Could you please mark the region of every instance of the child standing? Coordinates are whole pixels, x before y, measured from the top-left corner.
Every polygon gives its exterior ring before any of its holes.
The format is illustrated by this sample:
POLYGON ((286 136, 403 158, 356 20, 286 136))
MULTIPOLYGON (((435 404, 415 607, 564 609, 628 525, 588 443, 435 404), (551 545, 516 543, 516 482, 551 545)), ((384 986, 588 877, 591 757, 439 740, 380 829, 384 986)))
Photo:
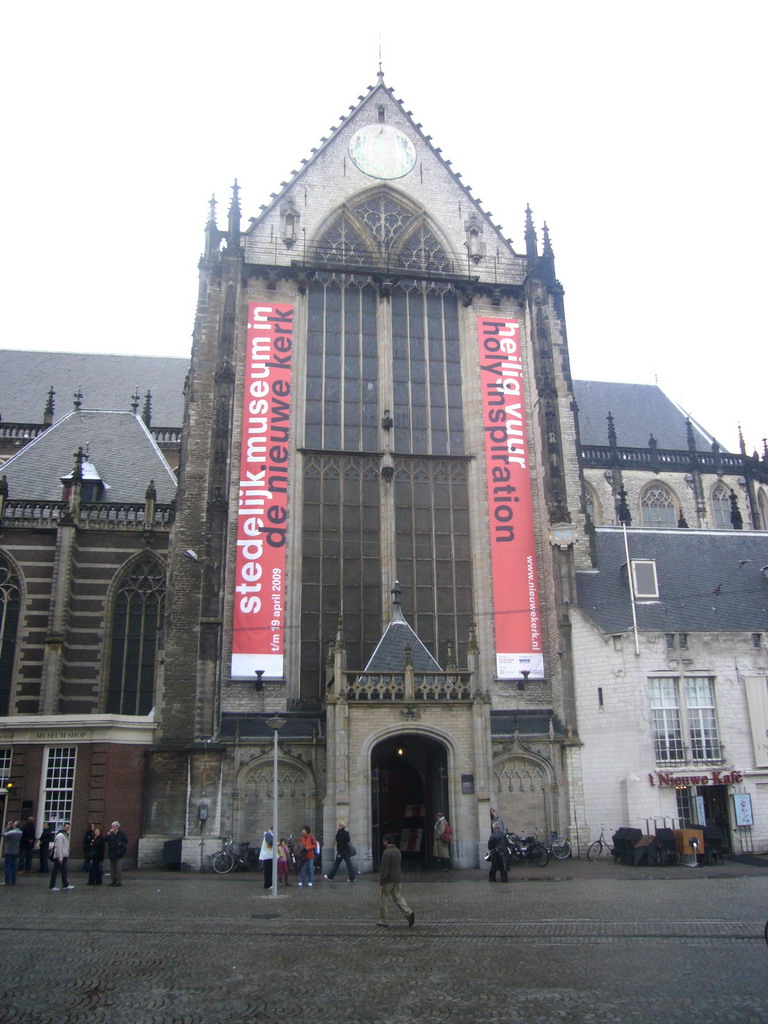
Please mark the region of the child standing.
POLYGON ((278 885, 282 885, 288 887, 290 884, 288 880, 289 875, 288 860, 288 846, 285 838, 281 836, 278 846, 278 885))

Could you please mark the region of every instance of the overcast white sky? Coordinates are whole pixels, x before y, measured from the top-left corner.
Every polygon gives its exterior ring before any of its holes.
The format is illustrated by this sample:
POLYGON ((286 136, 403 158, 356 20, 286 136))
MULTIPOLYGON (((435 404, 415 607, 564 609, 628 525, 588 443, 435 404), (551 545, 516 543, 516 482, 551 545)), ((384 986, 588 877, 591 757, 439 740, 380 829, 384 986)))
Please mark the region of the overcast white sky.
POLYGON ((221 0, 215 3, 135 0, 131 5, 43 2, 3 6, 0 78, 5 104, 1 177, 4 210, 0 270, 5 328, 0 347, 188 356, 208 198, 215 192, 223 225, 233 178, 240 179, 244 224, 376 78, 380 40, 386 80, 521 252, 525 203, 549 226, 566 300, 573 374, 583 378, 658 384, 732 451, 741 422, 749 453, 768 433, 765 314, 768 223, 766 135, 766 4, 755 2, 569 2, 441 4, 348 2, 272 4, 221 0))

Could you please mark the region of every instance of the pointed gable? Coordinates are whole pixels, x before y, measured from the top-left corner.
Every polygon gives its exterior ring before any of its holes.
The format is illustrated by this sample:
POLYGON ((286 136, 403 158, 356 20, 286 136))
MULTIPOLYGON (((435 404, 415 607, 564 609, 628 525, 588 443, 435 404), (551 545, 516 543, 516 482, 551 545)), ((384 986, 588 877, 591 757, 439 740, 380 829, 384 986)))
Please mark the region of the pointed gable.
POLYGON ((245 238, 245 254, 248 264, 288 264, 328 260, 329 255, 339 256, 339 262, 355 262, 380 264, 392 255, 392 245, 397 235, 401 257, 389 265, 464 275, 484 260, 503 263, 506 276, 523 281, 526 261, 514 253, 511 245, 435 146, 379 76, 378 84, 346 115, 293 177, 251 223, 245 238))
POLYGON ((399 601, 399 589, 396 583, 394 592, 395 600, 392 617, 364 670, 367 673, 393 673, 402 672, 408 660, 416 672, 442 672, 441 668, 403 616, 399 601))

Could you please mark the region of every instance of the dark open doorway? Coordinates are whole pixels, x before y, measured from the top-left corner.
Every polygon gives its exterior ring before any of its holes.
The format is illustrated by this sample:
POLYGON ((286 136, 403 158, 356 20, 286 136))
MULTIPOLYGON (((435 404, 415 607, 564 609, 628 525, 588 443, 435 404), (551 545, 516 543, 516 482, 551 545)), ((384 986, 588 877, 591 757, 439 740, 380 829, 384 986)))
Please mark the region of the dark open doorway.
POLYGON ((449 816, 447 801, 447 754, 444 746, 436 740, 416 734, 403 733, 377 744, 371 755, 372 805, 372 841, 374 868, 378 867, 384 834, 393 833, 402 853, 404 867, 426 867, 432 862, 432 830, 436 811, 442 811, 449 816))

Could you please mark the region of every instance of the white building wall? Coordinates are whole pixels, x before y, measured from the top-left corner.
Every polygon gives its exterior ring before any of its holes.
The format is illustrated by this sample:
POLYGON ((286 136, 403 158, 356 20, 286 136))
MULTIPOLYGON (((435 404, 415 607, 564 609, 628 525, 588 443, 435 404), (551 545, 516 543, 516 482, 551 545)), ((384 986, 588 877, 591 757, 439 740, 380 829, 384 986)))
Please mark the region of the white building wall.
POLYGON ((580 757, 586 831, 593 840, 605 823, 607 837, 621 825, 645 830, 677 818, 676 788, 657 785, 657 772, 669 772, 675 776, 713 776, 713 771, 741 773, 741 781, 728 786, 731 841, 734 851, 768 851, 768 771, 756 768, 744 677, 766 672, 766 650, 753 648, 749 633, 688 634, 688 649, 667 649, 666 634, 639 634, 639 654, 631 632, 615 637, 604 637, 579 609, 572 614, 577 686, 577 710, 580 740, 583 744, 580 757), (655 763, 648 692, 649 676, 707 675, 714 678, 719 737, 723 748, 723 764, 692 764, 670 768, 655 763), (749 832, 734 827, 731 794, 747 793, 752 801, 754 824, 749 832), (601 707, 597 688, 601 687, 603 699, 601 707))

